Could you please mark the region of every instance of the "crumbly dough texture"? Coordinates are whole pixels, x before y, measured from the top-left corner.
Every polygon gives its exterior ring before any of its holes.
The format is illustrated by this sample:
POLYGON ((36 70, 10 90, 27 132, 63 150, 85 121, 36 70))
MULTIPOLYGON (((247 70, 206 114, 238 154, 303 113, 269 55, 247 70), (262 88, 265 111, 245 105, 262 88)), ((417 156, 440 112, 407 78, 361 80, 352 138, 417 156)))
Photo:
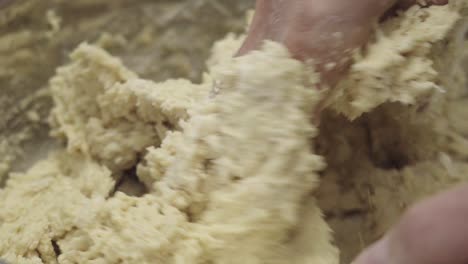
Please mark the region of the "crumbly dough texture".
MULTIPOLYGON (((35 208, 30 217, 7 218, 9 210, 2 210, 2 220, 21 227, 13 249, 4 243, 3 257, 8 261, 37 261, 67 263, 151 263, 157 260, 164 263, 278 263, 336 263, 337 251, 331 244, 331 234, 314 202, 302 203, 318 185, 317 171, 324 168, 323 160, 311 152, 310 139, 318 132, 309 122, 309 114, 320 96, 307 86, 315 84, 319 78, 299 62, 290 58, 288 52, 278 44, 268 43, 263 51, 226 63, 216 76, 224 83, 215 96, 210 92, 211 81, 198 85, 182 80, 156 84, 138 79, 114 58, 96 47, 82 45, 72 55, 72 63, 59 69, 50 84, 56 105, 50 120, 56 127, 54 134, 67 138, 67 151, 36 165, 50 167, 51 173, 35 166, 25 176, 13 175, 1 196, 35 208), (137 173, 152 191, 142 197, 131 197, 123 193, 111 195, 113 178, 119 176, 147 146, 151 146, 137 173), (94 197, 74 183, 72 178, 105 189, 94 197), (76 160, 83 159, 104 170, 104 175, 80 169, 81 165, 76 160), (43 173, 57 181, 44 183, 50 190, 34 189, 43 179, 43 173), (52 241, 62 251, 56 260, 51 258, 52 241), (34 217, 47 216, 42 224, 26 224, 34 217), (63 169, 57 157, 77 167, 63 169), (48 218, 59 211, 63 217, 48 218), (312 221, 302 224, 304 216, 312 221), (90 209, 82 215, 82 207, 90 209), (35 200, 34 205, 23 198, 35 200), (284 65, 272 71, 276 64, 284 65), (75 185, 74 192, 67 191, 75 185), (291 120, 284 126, 284 120, 291 120)), ((6 234, 13 229, 4 223, 1 230, 6 234)), ((9 207, 15 208, 14 203, 4 203, 9 207)))
POLYGON ((398 102, 404 104, 416 104, 425 102, 424 98, 434 92, 443 92, 447 89, 437 83, 438 73, 434 67, 433 59, 430 57, 432 48, 431 44, 442 40, 446 37, 448 32, 460 18, 459 14, 453 12, 455 2, 451 1, 451 5, 433 7, 422 9, 415 6, 411 8, 398 18, 384 24, 377 30, 376 35, 377 40, 375 44, 369 45, 365 52, 361 51, 355 53, 355 62, 351 67, 347 76, 334 91, 335 97, 331 98, 332 109, 352 119, 372 110, 386 102, 398 102))
MULTIPOLYGON (((50 116, 53 135, 66 141, 66 148, 37 163, 25 173, 12 174, 0 194, 0 257, 11 263, 27 264, 64 263, 178 263, 256 263, 339 264, 339 253, 332 240, 331 227, 326 223, 319 205, 329 214, 333 208, 347 207, 351 211, 363 203, 357 197, 363 184, 374 184, 380 196, 370 197, 373 205, 381 206, 370 213, 379 222, 376 233, 389 226, 384 205, 398 195, 412 201, 436 189, 463 180, 458 177, 464 166, 454 167, 451 156, 435 149, 441 145, 426 148, 413 145, 411 138, 423 129, 432 133, 416 142, 424 145, 441 132, 437 128, 425 129, 447 99, 438 92, 437 62, 432 56, 435 43, 449 38, 460 15, 461 3, 444 7, 414 8, 382 25, 376 43, 369 45, 367 53, 362 53, 334 94, 314 89, 321 77, 308 66, 291 58, 287 50, 279 44, 266 42, 263 49, 238 58, 230 57, 242 37, 231 36, 216 45, 210 63, 210 72, 199 85, 185 80, 170 80, 160 83, 143 80, 102 49, 86 44, 80 45, 72 54, 70 63, 58 69, 49 86, 56 106, 50 116), (374 148, 393 151, 384 128, 397 130, 410 159, 416 157, 421 161, 402 170, 384 168, 395 163, 388 153, 374 148), (143 196, 134 196, 116 190, 117 183, 128 174, 131 169, 148 190, 143 196), (368 175, 356 178, 356 193, 343 193, 346 200, 336 199, 340 182, 347 181, 346 175, 368 175), (409 106, 382 103, 391 102, 419 105, 426 98, 435 98, 422 122, 412 122, 421 116, 409 106), (311 123, 311 114, 324 98, 328 104, 319 128, 311 123), (375 138, 370 153, 361 149, 369 146, 360 123, 377 128, 370 133, 375 138), (431 172, 440 184, 435 187, 429 184, 431 177, 415 180, 420 171, 431 172), (433 171, 429 153, 437 153, 443 167, 433 171), (388 191, 393 178, 404 180, 399 192, 388 191), (426 183, 416 195, 409 197, 414 184, 426 183), (365 121, 348 121, 364 114, 365 121), (382 115, 394 121, 383 124, 382 115), (334 193, 335 200, 325 197, 334 193), (324 182, 318 190, 320 177, 324 182)), ((328 220, 337 233, 338 246, 343 226, 328 220)), ((452 106, 454 116, 462 115, 460 107, 452 106)), ((390 206, 390 212, 402 210, 390 206)), ((468 142, 458 135, 458 140, 468 142)))
POLYGON ((136 162, 139 154, 147 147, 160 144, 167 131, 179 127, 178 121, 188 117, 187 110, 209 90, 209 85, 195 85, 186 80, 169 80, 159 84, 137 78, 136 74, 125 68, 118 59, 110 56, 104 51, 87 44, 83 44, 71 54, 72 63, 58 69, 57 74, 50 82, 50 86, 53 96, 55 106, 51 114, 51 120, 54 135, 66 138, 68 152, 79 152, 92 157, 96 160, 104 164, 114 171, 119 171, 131 168, 136 162))

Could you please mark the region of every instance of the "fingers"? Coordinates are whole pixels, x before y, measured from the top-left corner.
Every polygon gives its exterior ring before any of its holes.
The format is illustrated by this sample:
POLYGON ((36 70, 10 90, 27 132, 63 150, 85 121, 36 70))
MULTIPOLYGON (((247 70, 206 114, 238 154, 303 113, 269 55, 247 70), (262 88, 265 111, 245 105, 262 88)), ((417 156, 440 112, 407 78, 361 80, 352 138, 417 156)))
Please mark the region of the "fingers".
POLYGON ((271 13, 273 12, 273 8, 272 1, 268 0, 257 0, 255 9, 255 13, 247 35, 247 37, 243 44, 238 51, 237 56, 245 55, 248 51, 259 49, 263 41, 269 37, 271 13))
POLYGON ((405 9, 411 6, 416 4, 431 5, 443 5, 448 3, 448 0, 423 0, 425 1, 417 0, 400 0, 398 3, 398 7, 401 8, 405 8, 405 9))
MULTIPOLYGON (((353 1, 333 0, 326 1, 320 0, 257 0, 255 9, 256 11, 246 39, 236 55, 243 55, 249 51, 260 48, 264 40, 268 39, 284 43, 282 36, 286 32, 299 33, 292 23, 288 23, 292 20, 299 20, 307 27, 313 27, 311 19, 306 18, 310 15, 321 18, 331 17, 332 15, 336 18, 340 17, 352 19, 354 23, 346 23, 349 25, 356 25, 369 24, 373 18, 381 16, 398 1, 398 8, 406 8, 414 4, 421 2, 421 0, 357 0, 353 1)), ((425 0, 429 4, 446 4, 449 0, 425 0)))
POLYGON ((417 205, 405 214, 398 225, 381 240, 369 248, 362 254, 357 259, 353 264, 462 264, 468 263, 468 184, 427 200, 417 205))
POLYGON ((256 11, 245 41, 238 51, 237 55, 243 55, 249 51, 260 48, 264 40, 268 39, 284 43, 286 33, 291 31, 293 36, 301 30, 297 28, 295 22, 308 28, 313 26, 314 19, 310 16, 317 18, 316 20, 332 16, 336 18, 343 17, 350 19, 355 20, 353 24, 363 20, 367 22, 372 18, 376 16, 380 16, 384 11, 394 4, 396 0, 358 0, 354 1, 332 0, 328 1, 318 0, 291 0, 287 1, 277 0, 257 0, 255 10, 256 11))
MULTIPOLYGON (((395 6, 397 0, 280 0, 257 0, 256 11, 246 39, 238 51, 237 56, 244 55, 250 51, 259 49, 265 40, 271 40, 284 44, 295 58, 305 61, 311 59, 317 65, 317 69, 321 74, 322 82, 330 87, 334 86, 348 67, 352 52, 364 44, 368 39, 374 21, 385 14, 387 10, 395 6)), ((402 6, 408 6, 422 0, 402 0, 397 2, 402 6)), ((444 4, 448 0, 428 0, 432 4, 444 4)))

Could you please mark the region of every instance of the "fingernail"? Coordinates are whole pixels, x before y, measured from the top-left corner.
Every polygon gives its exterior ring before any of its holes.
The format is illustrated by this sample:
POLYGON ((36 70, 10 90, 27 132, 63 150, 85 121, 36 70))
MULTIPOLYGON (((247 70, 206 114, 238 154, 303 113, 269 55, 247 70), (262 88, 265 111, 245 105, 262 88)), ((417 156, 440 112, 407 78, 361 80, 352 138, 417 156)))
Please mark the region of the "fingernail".
POLYGON ((362 252, 352 263, 353 264, 389 264, 390 262, 389 253, 389 249, 387 239, 384 238, 375 243, 362 252))

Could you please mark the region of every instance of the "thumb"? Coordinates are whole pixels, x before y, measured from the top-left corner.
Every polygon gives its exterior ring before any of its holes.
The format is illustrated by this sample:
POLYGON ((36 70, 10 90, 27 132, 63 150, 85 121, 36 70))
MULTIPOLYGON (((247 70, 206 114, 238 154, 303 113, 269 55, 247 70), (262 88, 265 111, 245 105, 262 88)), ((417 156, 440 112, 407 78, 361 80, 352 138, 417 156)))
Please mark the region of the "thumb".
POLYGON ((468 184, 443 193, 420 203, 411 209, 403 216, 401 220, 384 238, 377 242, 366 250, 352 263, 354 264, 463 264, 468 263, 468 184))

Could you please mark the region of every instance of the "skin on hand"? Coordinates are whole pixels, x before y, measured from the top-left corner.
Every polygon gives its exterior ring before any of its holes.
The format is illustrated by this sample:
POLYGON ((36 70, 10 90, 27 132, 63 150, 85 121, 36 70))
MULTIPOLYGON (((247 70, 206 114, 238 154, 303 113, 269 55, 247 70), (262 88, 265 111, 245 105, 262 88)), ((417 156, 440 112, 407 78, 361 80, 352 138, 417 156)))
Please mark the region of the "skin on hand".
MULTIPOLYGON (((259 49, 264 40, 271 40, 285 44, 295 58, 305 61, 312 58, 322 75, 324 84, 333 86, 349 65, 350 54, 367 42, 374 23, 392 7, 407 7, 414 4, 417 0, 403 0, 398 2, 393 0, 257 0, 256 12, 246 39, 237 55, 243 55, 252 50, 259 49)), ((448 0, 431 0, 431 4, 445 4, 448 0)))
POLYGON ((398 224, 382 239, 363 252, 356 260, 353 264, 464 264, 468 263, 468 185, 464 185, 438 195, 422 202, 413 207, 403 216, 398 224))

